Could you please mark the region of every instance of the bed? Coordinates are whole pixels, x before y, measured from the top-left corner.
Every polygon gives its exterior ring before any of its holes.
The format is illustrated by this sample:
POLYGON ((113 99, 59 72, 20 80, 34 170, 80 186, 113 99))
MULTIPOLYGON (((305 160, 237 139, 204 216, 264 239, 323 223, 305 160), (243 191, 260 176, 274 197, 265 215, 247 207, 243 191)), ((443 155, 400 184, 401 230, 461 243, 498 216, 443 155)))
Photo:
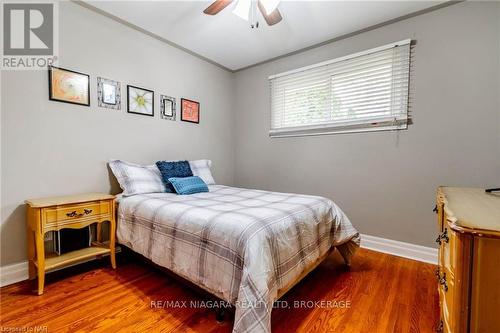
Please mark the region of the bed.
POLYGON ((169 193, 157 193, 141 194, 120 198, 117 213, 118 222, 117 238, 120 243, 231 304, 235 307, 235 318, 233 332, 271 332, 271 312, 273 303, 324 259, 332 249, 336 248, 348 265, 360 241, 359 234, 342 211, 330 200, 322 197, 237 188, 219 185, 209 185, 209 192, 189 195, 180 195, 169 193))

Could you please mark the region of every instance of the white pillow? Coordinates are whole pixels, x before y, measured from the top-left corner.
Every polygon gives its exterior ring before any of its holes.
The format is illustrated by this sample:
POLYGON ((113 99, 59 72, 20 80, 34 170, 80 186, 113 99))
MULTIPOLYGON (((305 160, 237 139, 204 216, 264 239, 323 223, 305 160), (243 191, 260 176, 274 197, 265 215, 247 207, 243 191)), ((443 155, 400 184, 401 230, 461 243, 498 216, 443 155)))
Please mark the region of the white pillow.
POLYGON ((201 178, 207 185, 214 185, 216 184, 210 170, 211 164, 211 160, 197 160, 193 161, 189 161, 189 163, 193 176, 197 176, 201 178))
POLYGON ((144 193, 157 193, 166 191, 160 172, 156 165, 152 165, 144 166, 119 160, 113 160, 108 163, 119 184, 123 191, 123 196, 129 196, 144 193))

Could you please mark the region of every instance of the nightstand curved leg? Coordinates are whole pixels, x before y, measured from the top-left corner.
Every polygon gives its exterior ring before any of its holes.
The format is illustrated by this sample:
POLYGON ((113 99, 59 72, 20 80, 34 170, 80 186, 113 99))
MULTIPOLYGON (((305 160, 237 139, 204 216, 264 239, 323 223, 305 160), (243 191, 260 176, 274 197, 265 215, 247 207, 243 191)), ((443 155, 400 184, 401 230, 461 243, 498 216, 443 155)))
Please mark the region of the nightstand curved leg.
POLYGON ((38 295, 42 295, 44 290, 45 265, 44 241, 44 235, 40 232, 38 232, 36 236, 36 252, 38 283, 38 295))
POLYGON ((115 248, 116 248, 115 242, 116 228, 116 224, 115 220, 111 221, 110 222, 110 253, 111 265, 113 269, 116 269, 115 248))
POLYGON ((34 263, 36 259, 35 239, 35 235, 33 231, 29 226, 27 229, 28 255, 29 275, 29 279, 32 280, 36 278, 36 267, 34 263))

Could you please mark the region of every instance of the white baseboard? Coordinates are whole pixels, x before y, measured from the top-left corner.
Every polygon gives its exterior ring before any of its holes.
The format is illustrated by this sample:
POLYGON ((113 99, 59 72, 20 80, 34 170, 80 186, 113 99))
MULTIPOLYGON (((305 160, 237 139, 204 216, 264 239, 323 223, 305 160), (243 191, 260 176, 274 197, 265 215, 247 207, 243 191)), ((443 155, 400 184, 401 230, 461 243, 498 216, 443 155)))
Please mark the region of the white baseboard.
MULTIPOLYGON (((29 279, 29 272, 28 261, 24 261, 22 262, 13 264, 0 267, 0 287, 2 287, 29 279)), ((50 271, 52 272, 77 265, 94 260, 97 257, 90 257, 92 258, 85 259, 66 266, 57 268, 50 271)), ((121 253, 121 247, 117 245, 116 253, 121 253)), ((106 258, 110 254, 105 254, 101 256, 106 258)))
POLYGON ((28 261, 18 263, 4 266, 0 267, 0 287, 8 285, 28 279, 29 272, 28 271, 28 261))
POLYGON ((385 253, 415 260, 437 265, 438 261, 438 249, 413 244, 367 235, 361 234, 361 247, 367 249, 385 253))
MULTIPOLYGON (((386 253, 415 260, 433 264, 437 264, 438 254, 437 249, 383 238, 361 234, 361 247, 379 252, 386 253)), ((28 279, 28 261, 18 263, 0 267, 0 287, 5 286, 28 279)))

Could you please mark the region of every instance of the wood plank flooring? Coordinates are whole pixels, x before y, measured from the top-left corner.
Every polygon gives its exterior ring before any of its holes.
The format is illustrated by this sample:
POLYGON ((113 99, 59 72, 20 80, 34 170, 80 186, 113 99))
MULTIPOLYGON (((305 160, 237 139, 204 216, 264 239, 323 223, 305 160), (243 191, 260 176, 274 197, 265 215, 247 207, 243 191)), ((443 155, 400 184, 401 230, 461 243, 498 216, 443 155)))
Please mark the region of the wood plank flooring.
MULTIPOLYGON (((158 270, 139 261, 129 259, 120 261, 116 271, 111 269, 107 260, 47 275, 45 293, 37 297, 32 291, 35 286, 33 282, 24 282, 1 288, 0 293, 0 331, 24 328, 44 332, 232 332, 232 315, 221 324, 216 321, 214 309, 198 308, 151 308, 151 301, 204 301, 205 297, 158 270)), ((272 315, 272 333, 310 332, 435 332, 439 316, 437 288, 434 274, 435 266, 372 251, 360 249, 354 257, 350 271, 346 270, 337 252, 331 256, 281 299, 291 308, 275 308, 272 315), (311 308, 311 303, 301 307, 295 307, 297 301, 322 301, 333 303, 311 308)))

